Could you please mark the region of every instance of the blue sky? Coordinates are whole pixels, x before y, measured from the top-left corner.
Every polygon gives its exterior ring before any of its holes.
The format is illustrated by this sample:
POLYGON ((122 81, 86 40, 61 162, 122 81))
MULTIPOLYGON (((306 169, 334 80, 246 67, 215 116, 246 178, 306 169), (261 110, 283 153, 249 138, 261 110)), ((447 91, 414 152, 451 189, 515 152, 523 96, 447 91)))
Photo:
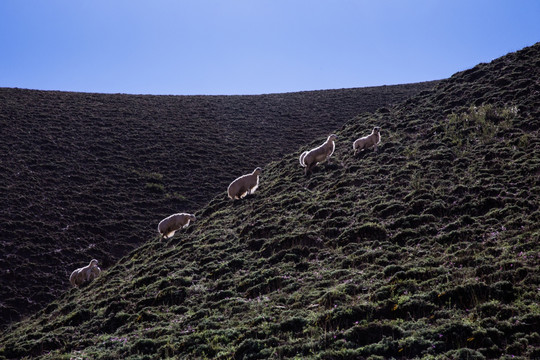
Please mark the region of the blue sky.
POLYGON ((15 87, 35 89, 111 93, 188 95, 195 94, 255 94, 398 84, 446 78, 457 72, 491 60, 540 41, 540 0, 297 0, 146 0, 0 0, 0 87, 15 87))

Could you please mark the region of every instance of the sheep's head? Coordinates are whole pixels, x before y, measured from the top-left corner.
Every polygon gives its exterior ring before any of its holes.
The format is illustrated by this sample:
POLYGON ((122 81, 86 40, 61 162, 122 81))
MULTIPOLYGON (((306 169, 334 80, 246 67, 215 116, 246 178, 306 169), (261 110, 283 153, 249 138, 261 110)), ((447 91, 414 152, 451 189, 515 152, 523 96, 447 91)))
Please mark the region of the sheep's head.
POLYGON ((92 259, 90 263, 90 267, 94 267, 98 265, 98 260, 94 259, 92 259))
POLYGON ((190 221, 194 222, 195 220, 196 222, 196 218, 195 215, 191 214, 189 216, 190 221))
POLYGON ((380 127, 374 127, 373 132, 374 134, 378 134, 380 131, 380 127))
POLYGON ((253 171, 253 174, 258 175, 260 175, 262 171, 262 168, 258 167, 253 171))
POLYGON ((327 142, 328 140, 328 142, 333 141, 335 141, 337 139, 337 135, 333 134, 331 134, 328 138, 327 142))

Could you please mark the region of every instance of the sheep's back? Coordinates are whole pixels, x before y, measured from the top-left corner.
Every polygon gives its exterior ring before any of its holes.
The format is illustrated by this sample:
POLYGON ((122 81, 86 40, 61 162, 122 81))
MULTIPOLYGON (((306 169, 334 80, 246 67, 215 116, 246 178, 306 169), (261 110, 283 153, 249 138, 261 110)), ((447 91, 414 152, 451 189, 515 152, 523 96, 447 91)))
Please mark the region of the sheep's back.
POLYGON ((170 220, 167 225, 166 230, 177 230, 184 226, 186 222, 186 218, 188 218, 188 216, 184 214, 174 214, 170 219, 170 220))

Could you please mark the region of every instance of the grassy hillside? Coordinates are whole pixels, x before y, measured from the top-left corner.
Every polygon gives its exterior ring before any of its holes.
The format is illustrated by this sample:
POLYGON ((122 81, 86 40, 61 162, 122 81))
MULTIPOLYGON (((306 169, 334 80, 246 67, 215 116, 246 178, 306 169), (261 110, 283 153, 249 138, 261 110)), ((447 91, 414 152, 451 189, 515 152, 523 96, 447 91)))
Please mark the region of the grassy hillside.
POLYGON ((458 74, 403 103, 353 118, 335 132, 339 137, 332 163, 319 166, 308 179, 298 164, 299 152, 323 142, 324 136, 265 166, 258 192, 246 200, 232 203, 221 193, 196 213, 198 222, 169 241, 160 242, 154 237, 106 270, 102 276, 84 288, 70 290, 37 314, 13 327, 0 338, 0 358, 39 357, 45 359, 77 358, 108 359, 206 358, 211 359, 346 359, 357 358, 524 359, 540 357, 539 255, 540 95, 540 43, 458 74), (382 142, 378 153, 364 152, 353 158, 351 144, 355 138, 367 134, 374 125, 381 126, 382 142))
POLYGON ((0 249, 0 329, 11 321, 38 310, 69 288, 69 272, 98 257, 102 267, 107 268, 153 235, 160 220, 172 213, 183 211, 194 212, 218 194, 225 192, 228 184, 236 177, 296 149, 302 144, 327 133, 359 113, 397 102, 432 86, 437 82, 419 84, 253 96, 140 96, 49 92, 14 89, 0 89, 0 249))

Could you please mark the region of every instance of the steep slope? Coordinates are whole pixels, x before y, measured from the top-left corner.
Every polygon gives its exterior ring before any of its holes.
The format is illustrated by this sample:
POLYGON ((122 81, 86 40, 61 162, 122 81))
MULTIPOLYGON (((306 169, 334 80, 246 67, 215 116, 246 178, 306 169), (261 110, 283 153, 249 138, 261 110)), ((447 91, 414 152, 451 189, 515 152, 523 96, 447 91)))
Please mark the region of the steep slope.
POLYGON ((195 211, 217 194, 224 192, 231 179, 278 158, 309 140, 325 134, 360 112, 369 111, 404 99, 436 84, 431 83, 255 96, 140 96, 50 92, 0 88, 0 242, 0 327, 42 307, 68 288, 69 272, 96 257, 104 269, 152 236, 160 219, 177 211, 195 211))
POLYGON ((165 243, 153 239, 118 262, 87 287, 71 290, 34 316, 18 324, 0 338, 0 357, 81 358, 106 359, 202 358, 231 359, 306 358, 326 359, 427 357, 445 359, 540 358, 539 259, 539 201, 540 43, 458 74, 402 104, 355 117, 336 132, 339 138, 332 163, 319 166, 308 179, 298 164, 299 152, 323 142, 322 137, 266 166, 258 192, 246 200, 232 203, 222 193, 197 213, 199 222, 165 243), (353 158, 351 141, 368 133, 374 125, 381 126, 382 142, 379 153, 365 152, 353 158))

